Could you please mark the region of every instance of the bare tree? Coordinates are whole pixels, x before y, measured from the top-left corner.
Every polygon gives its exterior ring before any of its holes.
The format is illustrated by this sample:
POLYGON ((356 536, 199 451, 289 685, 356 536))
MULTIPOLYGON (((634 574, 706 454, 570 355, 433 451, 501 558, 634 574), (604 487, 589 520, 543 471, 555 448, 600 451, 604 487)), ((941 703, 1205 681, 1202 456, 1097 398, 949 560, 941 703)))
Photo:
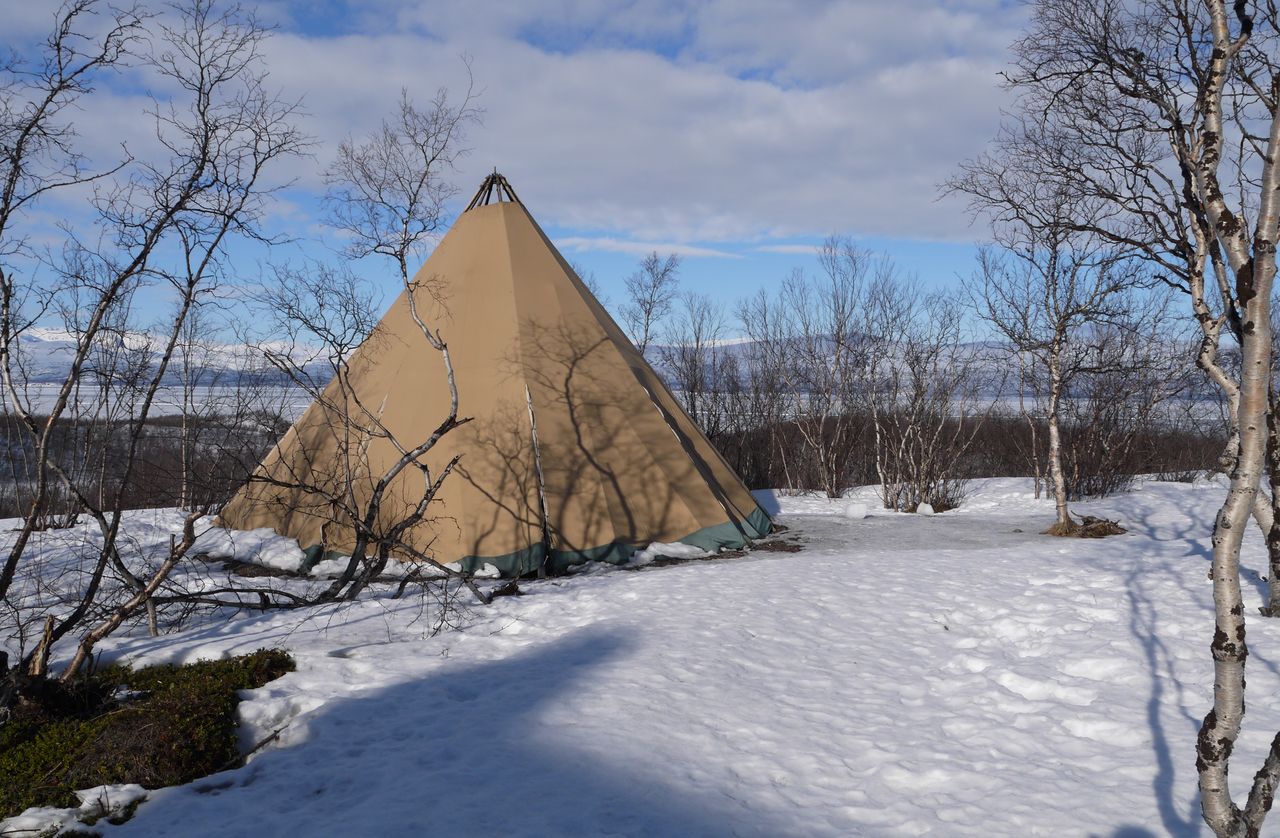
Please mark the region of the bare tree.
POLYGON ((673 319, 669 343, 662 347, 661 360, 664 371, 686 410, 713 442, 722 438, 731 421, 726 402, 737 388, 736 364, 723 345, 728 326, 723 306, 705 295, 686 290, 678 296, 679 306, 673 319))
POLYGON ((609 296, 604 292, 595 273, 578 262, 570 261, 569 266, 573 272, 583 283, 586 288, 599 303, 607 309, 610 304, 609 296))
POLYGON ((978 272, 968 287, 979 316, 995 328, 1018 356, 1029 356, 1043 373, 1047 387, 1045 412, 1048 428, 1048 473, 1056 508, 1056 520, 1049 534, 1074 535, 1079 527, 1069 514, 1067 480, 1063 465, 1062 421, 1063 399, 1078 376, 1091 372, 1102 373, 1087 337, 1091 326, 1121 322, 1132 302, 1124 293, 1134 280, 1123 259, 1089 235, 1072 231, 1072 219, 1061 202, 1049 199, 1047 208, 1035 207, 1028 183, 1011 184, 1010 170, 973 171, 960 187, 985 196, 1000 195, 998 207, 1008 220, 994 231, 1003 249, 984 248, 978 254, 978 272), (985 182, 989 178, 1002 180, 1001 185, 985 182))
POLYGON ((739 302, 736 311, 746 337, 738 372, 741 387, 734 412, 742 419, 742 457, 737 458, 737 471, 746 478, 748 461, 754 465, 750 472, 759 475, 757 485, 781 485, 770 481, 775 469, 773 465, 776 458, 786 489, 798 488, 790 461, 786 436, 788 371, 787 366, 787 326, 780 314, 778 303, 762 288, 754 295, 739 302), (763 445, 750 438, 763 432, 763 445))
POLYGON ((871 345, 864 370, 866 398, 870 410, 875 449, 875 463, 884 508, 915 513, 923 503, 940 512, 959 506, 964 494, 964 481, 956 469, 993 405, 979 406, 979 354, 962 339, 963 310, 957 301, 940 294, 922 294, 913 286, 888 277, 873 283, 864 296, 862 320, 866 339, 871 345))
POLYGON ((1032 470, 1033 494, 1036 501, 1041 498, 1045 483, 1045 476, 1039 451, 1039 437, 1036 418, 1032 405, 1036 402, 1036 392, 1035 383, 1038 378, 1033 367, 1035 362, 1023 352, 1015 351, 1018 373, 1018 413, 1026 423, 1028 434, 1028 443, 1026 449, 1026 456, 1032 470))
MULTIPOLYGON (((1020 100, 990 153, 967 166, 981 168, 1012 164, 1016 170, 1034 172, 1041 189, 1071 196, 1072 201, 1093 209, 1075 225, 1147 260, 1153 275, 1185 295, 1201 335, 1195 363, 1220 389, 1229 406, 1230 432, 1222 461, 1224 472, 1231 472, 1238 452, 1239 374, 1230 351, 1219 352, 1223 335, 1238 342, 1243 322, 1232 269, 1206 206, 1199 173, 1204 166, 1223 170, 1215 187, 1239 208, 1243 219, 1258 208, 1259 173, 1270 117, 1261 82, 1270 63, 1272 32, 1258 22, 1249 2, 1238 8, 1251 30, 1236 67, 1246 64, 1218 107, 1203 96, 1213 69, 1211 40, 1212 3, 1207 0, 1147 0, 1131 4, 1093 0, 1037 0, 1030 33, 1014 45, 1015 69, 1006 79, 1020 100), (1206 118, 1215 107, 1223 133, 1205 132, 1206 118)), ((1273 581, 1266 611, 1280 613, 1280 529, 1275 512, 1280 496, 1258 492, 1252 512, 1267 540, 1273 581)), ((1269 471, 1279 473, 1280 445, 1268 450, 1269 471)))
POLYGON ((190 509, 194 505, 195 487, 195 456, 201 441, 201 432, 205 424, 202 420, 221 407, 216 401, 201 392, 217 385, 216 373, 210 374, 209 370, 216 361, 215 350, 210 344, 211 322, 205 307, 198 305, 192 307, 179 332, 176 363, 179 386, 179 460, 180 482, 178 502, 181 509, 190 509))
POLYGON ((405 440, 383 422, 381 405, 364 403, 351 368, 357 349, 376 353, 378 342, 388 338, 376 331, 375 313, 382 307, 349 271, 316 264, 305 270, 277 267, 275 280, 262 295, 263 315, 271 320, 271 333, 276 339, 261 347, 266 358, 312 399, 311 415, 317 416, 319 445, 334 444, 337 456, 329 459, 303 447, 296 461, 280 458, 272 469, 255 471, 252 481, 308 494, 310 507, 325 509, 331 523, 354 533, 354 542, 342 570, 316 601, 354 598, 396 558, 421 562, 450 577, 458 577, 471 586, 481 600, 486 599, 467 578, 435 561, 409 538, 409 531, 428 519, 432 502, 460 459, 455 456, 434 472, 424 458, 444 436, 471 420, 459 415, 457 387, 446 342, 418 316, 415 295, 428 289, 425 283, 410 283, 407 296, 425 348, 437 352, 446 371, 448 390, 438 423, 420 437, 405 440), (398 455, 382 469, 375 472, 367 452, 375 439, 390 444, 398 455), (383 503, 405 491, 417 491, 416 499, 403 514, 388 515, 383 503), (403 487, 411 474, 421 477, 416 489, 403 487))
POLYGON ((469 62, 465 62, 469 83, 460 103, 451 101, 448 89, 441 87, 423 110, 414 104, 407 90, 402 90, 397 115, 391 120, 384 120, 378 130, 360 143, 350 138, 340 144, 336 159, 327 170, 329 223, 348 237, 348 254, 354 258, 380 254, 395 261, 406 284, 409 280, 411 265, 421 260, 424 247, 440 232, 446 203, 458 193, 449 177, 459 159, 466 154, 466 130, 482 118, 471 79, 469 62))
MULTIPOLYGON (((80 98, 91 92, 99 74, 117 66, 142 35, 143 15, 136 7, 112 14, 103 37, 91 42, 80 35, 80 27, 93 25, 86 19, 96 17, 95 3, 85 1, 65 6, 43 48, 39 65, 30 69, 13 59, 0 67, 0 150, 3 154, 0 200, 0 366, 10 410, 20 411, 27 403, 17 341, 47 312, 53 301, 34 275, 38 265, 20 225, 24 210, 50 192, 91 183, 115 173, 128 163, 128 158, 105 169, 90 170, 83 154, 77 149, 76 134, 66 114, 80 98)), ((49 447, 56 415, 64 409, 78 378, 74 375, 92 347, 84 344, 73 361, 73 369, 42 426, 26 421, 27 431, 37 436, 33 489, 29 511, 0 572, 0 600, 6 596, 49 490, 49 466, 42 452, 49 447)), ((95 314, 99 323, 131 276, 126 275, 103 293, 95 314)))
POLYGON ((0 572, 0 597, 6 597, 24 557, 52 479, 97 526, 99 542, 84 568, 74 597, 41 614, 26 613, 44 624, 39 644, 25 653, 18 669, 32 676, 41 676, 54 645, 92 620, 96 625, 82 636, 62 679, 71 679, 99 640, 142 611, 152 612, 151 597, 190 545, 185 537, 170 559, 140 574, 127 565, 118 546, 122 512, 148 418, 172 360, 186 319, 199 297, 215 283, 229 242, 238 236, 262 237, 257 223, 272 187, 263 175, 276 159, 301 152, 305 140, 291 124, 293 106, 269 91, 258 53, 266 30, 236 8, 221 13, 204 0, 194 0, 165 21, 146 22, 138 11, 115 15, 104 47, 86 62, 75 50, 93 4, 82 3, 65 8, 47 45, 42 71, 3 88, 4 135, 20 139, 7 152, 10 182, 0 235, 7 257, 0 288, 0 369, 9 405, 26 432, 37 467, 31 507, 0 572), (177 92, 172 100, 154 100, 150 113, 159 150, 154 159, 127 159, 106 173, 84 174, 70 126, 60 122, 61 111, 90 91, 93 72, 121 60, 131 49, 140 67, 177 92), (61 184, 95 182, 92 204, 97 228, 110 232, 94 242, 68 233, 60 261, 44 265, 55 277, 48 283, 12 225, 21 207, 61 184), (116 450, 111 479, 89 479, 52 454, 50 442, 68 410, 83 417, 78 390, 95 373, 99 402, 122 418, 103 424, 116 450), (67 373, 46 410, 36 412, 24 379, 23 334, 48 311, 69 312, 74 341, 67 373), (137 346, 128 346, 130 299, 139 286, 156 281, 168 284, 177 299, 164 323, 137 346))
MULTIPOLYGON (((1034 158, 1041 182, 1099 209, 1079 221, 1081 227, 1146 257, 1164 280, 1186 293, 1202 336, 1197 363, 1222 389, 1233 406, 1236 434, 1230 489, 1215 526, 1212 572, 1216 617, 1212 647, 1215 675, 1214 703, 1196 743, 1203 817, 1218 836, 1258 835, 1280 776, 1280 738, 1275 742, 1241 809, 1229 793, 1228 766, 1244 712, 1245 616, 1240 590, 1239 550, 1245 526, 1254 511, 1267 462, 1272 366, 1271 304, 1278 220, 1276 155, 1280 148, 1280 76, 1276 60, 1280 15, 1274 4, 1217 0, 1037 0, 1029 32, 1014 46, 1015 68, 1010 80, 1020 99, 1017 115, 996 152, 1011 150, 1034 158), (1219 364, 1219 342, 1224 329, 1240 342, 1240 368, 1237 375, 1219 364)), ((1271 515, 1269 543, 1276 541, 1276 516, 1271 515)), ((1280 570, 1273 550, 1272 577, 1280 570)))
POLYGON ((780 330, 781 369, 788 378, 784 387, 789 400, 788 409, 819 488, 830 497, 838 497, 849 486, 850 464, 860 443, 863 425, 854 414, 864 395, 861 391, 870 345, 861 329, 861 307, 865 286, 872 271, 881 279, 893 274, 893 266, 885 260, 875 261, 874 257, 847 238, 833 237, 825 242, 819 255, 822 275, 812 278, 797 270, 784 281, 775 304, 775 322, 780 330))
POLYGON ((1200 373, 1185 362, 1194 343, 1186 340, 1171 316, 1167 295, 1132 291, 1125 293, 1124 318, 1094 325, 1077 337, 1083 348, 1076 354, 1083 363, 1062 395, 1060 407, 1064 431, 1063 464, 1069 498, 1099 497, 1130 488, 1137 474, 1158 471, 1155 462, 1147 465, 1151 452, 1142 450, 1154 435, 1170 432, 1178 422, 1193 418, 1178 411, 1177 404, 1200 373))
POLYGON ((661 325, 671 313, 678 293, 678 274, 681 258, 676 254, 669 254, 664 260, 655 250, 642 260, 637 270, 626 279, 627 300, 621 307, 620 314, 638 350, 643 354, 657 335, 661 325))
MULTIPOLYGON (((266 357, 311 397, 329 438, 338 441, 339 456, 333 470, 255 474, 253 480, 301 490, 328 506, 335 523, 354 532, 354 544, 344 568, 320 599, 353 598, 386 567, 392 557, 422 562, 449 576, 461 578, 482 601, 487 599, 469 578, 443 566, 408 538, 409 532, 427 519, 437 494, 458 463, 457 455, 434 473, 424 459, 444 436, 471 420, 459 414, 458 388, 448 345, 437 324, 428 323, 419 307, 419 297, 431 300, 433 309, 444 305, 433 277, 413 277, 411 267, 441 225, 445 202, 458 191, 446 176, 464 150, 465 129, 480 118, 470 86, 460 105, 453 105, 443 87, 427 109, 420 112, 403 92, 397 121, 385 123, 365 142, 345 141, 328 173, 331 223, 350 238, 349 256, 385 255, 395 263, 411 317, 425 348, 438 355, 448 386, 439 420, 430 431, 411 439, 401 438, 382 421, 381 406, 363 403, 352 378, 351 361, 359 347, 386 338, 376 332, 372 313, 380 309, 348 271, 317 265, 302 271, 281 267, 263 299, 278 333, 290 334, 292 346, 309 345, 312 356, 266 348, 266 357), (416 473, 422 478, 415 502, 403 516, 387 516, 384 503, 403 475, 416 473), (399 455, 381 472, 374 472, 366 452, 375 438, 390 444, 399 455), (324 374, 317 378, 307 362, 320 361, 324 374)), ((307 451, 302 458, 314 467, 307 451)))

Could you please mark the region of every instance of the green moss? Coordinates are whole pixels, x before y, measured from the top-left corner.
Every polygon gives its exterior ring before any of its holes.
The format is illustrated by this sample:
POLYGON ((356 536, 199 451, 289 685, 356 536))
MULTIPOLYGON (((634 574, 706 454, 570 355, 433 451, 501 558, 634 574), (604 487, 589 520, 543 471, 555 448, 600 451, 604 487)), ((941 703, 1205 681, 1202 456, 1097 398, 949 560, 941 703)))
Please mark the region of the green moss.
POLYGON ((68 688, 50 684, 39 700, 19 705, 12 719, 0 728, 0 817, 12 816, 31 806, 77 806, 74 790, 105 784, 134 783, 150 788, 181 784, 240 764, 236 731, 237 691, 259 687, 294 668, 292 659, 282 650, 260 650, 249 655, 218 661, 204 661, 182 666, 154 666, 135 671, 121 666, 109 667, 68 688), (111 698, 121 686, 139 694, 119 702, 111 698))

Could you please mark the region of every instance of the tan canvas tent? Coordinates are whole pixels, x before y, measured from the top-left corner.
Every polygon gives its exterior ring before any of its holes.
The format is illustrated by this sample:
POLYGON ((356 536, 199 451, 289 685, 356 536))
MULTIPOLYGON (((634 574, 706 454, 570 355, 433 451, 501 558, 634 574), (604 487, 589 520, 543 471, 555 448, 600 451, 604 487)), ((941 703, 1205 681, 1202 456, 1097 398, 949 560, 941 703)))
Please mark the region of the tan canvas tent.
MULTIPOLYGON (((460 414, 473 420, 450 433, 423 458, 435 474, 455 455, 462 455, 426 517, 403 539, 434 559, 476 569, 488 562, 510 576, 592 560, 625 561, 636 548, 652 542, 682 541, 705 549, 739 546, 769 530, 769 518, 614 321, 559 254, 500 175, 494 173, 415 277, 416 308, 447 340, 456 372, 460 414)), ((400 455, 392 441, 380 436, 360 438, 334 416, 334 405, 357 398, 407 448, 421 443, 446 415, 449 391, 442 361, 413 323, 406 292, 399 297, 350 362, 349 396, 332 383, 261 462, 254 476, 221 512, 225 525, 242 529, 269 527, 296 539, 313 556, 352 549, 355 532, 312 487, 327 487, 354 471, 353 494, 370 491, 368 475, 381 475, 400 455)), ((391 525, 422 497, 422 472, 410 468, 398 477, 380 515, 391 525)))

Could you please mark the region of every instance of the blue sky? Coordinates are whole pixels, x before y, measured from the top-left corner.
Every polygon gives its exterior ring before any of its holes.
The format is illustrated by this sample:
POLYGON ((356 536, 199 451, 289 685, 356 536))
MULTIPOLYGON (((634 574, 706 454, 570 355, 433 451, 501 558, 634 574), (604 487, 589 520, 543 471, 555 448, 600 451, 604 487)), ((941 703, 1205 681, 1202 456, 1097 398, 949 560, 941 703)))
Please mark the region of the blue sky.
MULTIPOLYGON (((471 150, 455 176, 464 201, 494 166, 508 176, 527 205, 570 260, 593 272, 606 295, 618 300, 624 278, 647 250, 682 253, 685 285, 727 300, 776 284, 795 266, 814 267, 809 249, 836 232, 888 254, 927 285, 947 287, 972 269, 972 242, 983 235, 957 198, 939 198, 938 184, 993 137, 1006 96, 997 85, 1008 47, 1024 23, 1021 4, 999 0, 848 0, 844 2, 744 0, 523 0, 442 0, 438 2, 275 0, 250 6, 277 29, 265 51, 272 78, 283 94, 304 103, 303 128, 316 138, 315 156, 279 173, 297 181, 271 219, 299 243, 253 260, 324 252, 319 217, 320 174, 344 136, 360 137, 392 110, 402 87, 424 103, 442 86, 460 94, 465 87, 464 54, 470 59, 485 121, 467 138, 471 150)), ((137 130, 139 100, 124 78, 98 92, 78 117, 79 130, 108 148, 137 130)), ((54 3, 0 0, 10 45, 26 49, 47 31, 54 3)), ((379 267, 370 263, 362 272, 378 278, 379 267)))

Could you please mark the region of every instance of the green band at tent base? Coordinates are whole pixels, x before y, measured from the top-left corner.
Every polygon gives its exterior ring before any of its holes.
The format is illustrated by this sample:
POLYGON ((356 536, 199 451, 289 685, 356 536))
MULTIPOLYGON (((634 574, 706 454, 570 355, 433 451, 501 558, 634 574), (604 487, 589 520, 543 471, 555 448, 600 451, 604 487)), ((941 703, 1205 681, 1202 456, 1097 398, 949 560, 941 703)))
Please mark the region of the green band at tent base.
MULTIPOLYGON (((772 521, 764 510, 758 507, 740 524, 730 521, 701 529, 677 540, 711 553, 724 549, 737 549, 747 546, 750 540, 761 537, 770 531, 772 521)), ((497 568, 503 577, 516 577, 536 572, 543 563, 546 548, 541 544, 535 544, 521 550, 495 557, 468 556, 461 561, 464 571, 474 573, 489 565, 497 568)), ((640 546, 614 542, 603 546, 577 550, 553 550, 550 562, 546 565, 548 572, 559 573, 570 567, 592 561, 620 564, 626 563, 640 546)))
MULTIPOLYGON (((765 510, 757 507, 740 525, 728 522, 704 528, 677 540, 711 553, 724 549, 739 549, 746 546, 750 540, 762 537, 770 531, 772 522, 765 510)), ((487 557, 467 556, 461 560, 462 571, 469 573, 478 572, 487 565, 495 567, 503 577, 517 577, 536 572, 543 563, 545 552, 543 544, 535 544, 523 549, 500 556, 487 557)), ((547 570, 553 573, 562 573, 570 567, 592 561, 620 564, 626 563, 638 549, 638 545, 615 542, 606 545, 580 550, 553 550, 547 570)), ((346 560, 351 556, 324 549, 323 545, 312 545, 304 550, 303 572, 308 572, 322 560, 346 560)))

